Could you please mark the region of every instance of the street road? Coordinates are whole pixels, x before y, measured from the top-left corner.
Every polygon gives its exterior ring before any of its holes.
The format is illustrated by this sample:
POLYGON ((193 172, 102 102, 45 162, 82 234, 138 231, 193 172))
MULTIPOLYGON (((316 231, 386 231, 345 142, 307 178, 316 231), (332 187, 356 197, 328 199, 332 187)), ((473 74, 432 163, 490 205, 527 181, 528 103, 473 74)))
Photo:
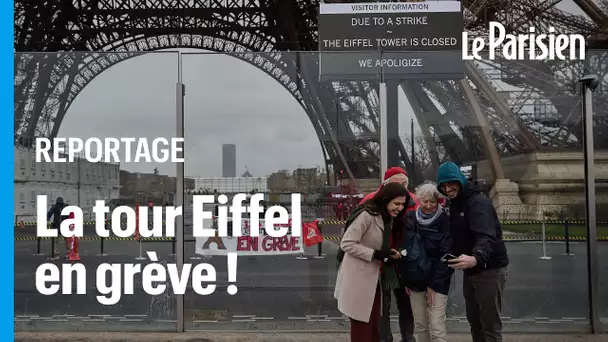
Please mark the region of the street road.
MULTIPOLYGON (((237 279, 238 293, 232 296, 227 293, 228 277, 225 257, 204 257, 192 259, 194 243, 186 243, 185 258, 188 263, 209 262, 217 269, 217 287, 213 294, 206 296, 197 295, 190 287, 185 296, 187 327, 191 329, 240 329, 244 328, 267 329, 346 329, 348 324, 337 310, 333 294, 337 268, 335 260, 337 245, 332 241, 324 241, 325 259, 314 259, 316 247, 306 251, 311 256, 304 260, 298 259, 296 255, 274 256, 239 257, 237 279)), ((111 306, 100 305, 96 300, 95 271, 99 263, 137 263, 140 250, 137 241, 104 241, 105 256, 99 256, 101 241, 81 241, 81 261, 87 268, 87 294, 43 296, 36 291, 34 276, 37 267, 46 261, 50 253, 50 240, 42 241, 41 250, 44 256, 36 256, 36 241, 15 241, 15 302, 16 330, 54 329, 61 330, 174 330, 177 315, 174 297, 168 293, 152 297, 142 291, 139 279, 135 281, 136 294, 123 296, 118 304, 111 306)), ((511 262, 506 292, 504 313, 507 330, 585 330, 585 319, 588 315, 585 249, 585 243, 571 243, 571 256, 563 255, 565 247, 563 242, 547 243, 547 250, 551 260, 541 260, 542 250, 539 242, 510 242, 508 246, 511 262)), ((450 327, 459 330, 466 330, 463 299, 461 293, 461 276, 456 274, 449 305, 450 327)), ((141 251, 155 251, 162 262, 174 262, 170 242, 144 242, 141 251)), ((601 315, 608 318, 608 274, 604 271, 600 277, 601 315)), ((607 270, 608 243, 600 243, 600 270, 607 270)), ((60 255, 63 255, 63 246, 59 244, 60 255)))

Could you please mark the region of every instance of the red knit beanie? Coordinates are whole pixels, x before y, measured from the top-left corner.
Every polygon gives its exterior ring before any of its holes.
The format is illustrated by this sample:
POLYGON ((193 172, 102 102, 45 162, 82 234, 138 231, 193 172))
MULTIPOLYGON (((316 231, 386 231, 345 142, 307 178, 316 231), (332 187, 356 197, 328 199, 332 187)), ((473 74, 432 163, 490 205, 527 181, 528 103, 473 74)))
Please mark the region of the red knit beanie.
POLYGON ((400 167, 391 167, 387 169, 384 175, 384 180, 386 180, 391 177, 398 174, 403 174, 406 176, 408 176, 406 171, 400 167))

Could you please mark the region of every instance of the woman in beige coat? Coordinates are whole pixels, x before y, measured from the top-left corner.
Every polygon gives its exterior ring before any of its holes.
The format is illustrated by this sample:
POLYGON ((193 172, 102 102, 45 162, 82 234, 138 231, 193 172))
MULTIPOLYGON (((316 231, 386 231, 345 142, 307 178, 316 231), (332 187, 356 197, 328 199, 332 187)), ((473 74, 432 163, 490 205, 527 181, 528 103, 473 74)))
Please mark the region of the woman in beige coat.
POLYGON ((357 208, 347 220, 345 231, 340 246, 343 253, 339 253, 338 259, 341 263, 339 268, 334 296, 337 300, 339 311, 351 319, 351 342, 379 342, 379 322, 381 311, 381 291, 391 291, 400 285, 392 260, 401 257, 398 251, 390 249, 390 242, 392 238, 397 238, 398 229, 392 230, 393 226, 400 227, 404 226, 405 222, 399 222, 404 216, 400 215, 409 199, 409 192, 399 183, 389 183, 380 188, 374 197, 357 208))

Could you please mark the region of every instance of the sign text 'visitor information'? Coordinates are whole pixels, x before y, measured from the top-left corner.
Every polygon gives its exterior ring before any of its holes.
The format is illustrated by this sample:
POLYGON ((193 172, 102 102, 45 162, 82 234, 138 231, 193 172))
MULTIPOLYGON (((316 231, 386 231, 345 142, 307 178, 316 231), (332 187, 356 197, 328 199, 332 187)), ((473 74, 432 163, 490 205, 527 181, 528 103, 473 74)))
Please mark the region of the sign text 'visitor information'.
POLYGON ((376 78, 381 74, 387 79, 460 79, 464 77, 464 65, 461 56, 463 21, 460 1, 434 1, 413 3, 333 3, 320 5, 319 27, 320 73, 323 80, 352 80, 376 78))

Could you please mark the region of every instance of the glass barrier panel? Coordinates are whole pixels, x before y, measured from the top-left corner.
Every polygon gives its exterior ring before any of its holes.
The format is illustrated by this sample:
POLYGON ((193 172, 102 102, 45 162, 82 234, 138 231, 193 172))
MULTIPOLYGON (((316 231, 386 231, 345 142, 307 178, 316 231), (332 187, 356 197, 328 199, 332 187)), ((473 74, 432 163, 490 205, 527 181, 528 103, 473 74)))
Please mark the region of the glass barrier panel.
MULTIPOLYGON (((586 271, 586 247, 584 243, 584 222, 580 216, 584 211, 584 176, 582 160, 583 147, 580 133, 580 105, 576 89, 566 86, 574 76, 567 62, 562 62, 565 73, 545 74, 542 61, 482 60, 466 64, 467 79, 463 81, 424 82, 421 86, 437 109, 430 128, 440 161, 451 160, 459 164, 473 186, 491 199, 500 222, 509 260, 503 300, 502 319, 504 332, 588 332, 589 322, 586 271)), ((465 276, 458 270, 453 279, 453 287, 448 309, 451 331, 469 332, 463 286, 465 276)))
MULTIPOLYGON (((252 53, 183 53, 183 79, 187 89, 185 104, 186 178, 195 184, 186 201, 186 261, 193 263, 209 262, 216 268, 217 287, 212 295, 203 296, 190 288, 186 296, 185 324, 188 330, 276 330, 345 330, 348 322, 337 309, 334 293, 338 268, 336 258, 344 221, 366 194, 376 190, 380 184, 378 139, 379 125, 378 81, 372 72, 365 75, 365 81, 343 80, 344 71, 319 75, 319 54, 306 52, 252 53), (223 193, 231 205, 237 193, 261 193, 266 209, 278 204, 287 208, 294 227, 299 212, 304 229, 301 237, 275 238, 263 230, 259 237, 194 237, 192 216, 194 196, 207 194, 219 199, 223 193), (229 278, 226 253, 239 249, 235 284, 229 278), (228 293, 229 285, 236 285, 239 291, 233 295, 228 293), (301 194, 301 203, 294 202, 293 194, 301 194), (314 241, 322 233, 322 241, 314 241)), ((251 214, 241 221, 243 235, 251 232, 251 214)), ((232 214, 228 213, 227 227, 234 229, 232 214)), ((202 222, 205 227, 217 227, 218 222, 202 222)), ((214 204, 207 204, 205 210, 215 211, 214 204)))
MULTIPOLYGON (((137 207, 172 204, 176 189, 176 164, 169 159, 170 144, 176 133, 176 103, 175 90, 178 56, 176 52, 139 53, 120 52, 116 53, 17 53, 15 57, 15 207, 15 330, 70 331, 115 331, 176 330, 175 296, 168 290, 158 295, 149 295, 142 288, 141 273, 134 275, 132 294, 128 294, 128 271, 123 278, 110 272, 96 275, 103 265, 119 265, 141 263, 142 267, 151 261, 146 251, 155 251, 161 264, 172 260, 170 243, 148 241, 142 226, 127 225, 128 219, 134 220, 137 207), (42 213, 41 221, 54 228, 64 218, 58 209, 67 205, 79 206, 83 213, 83 236, 76 241, 64 240, 63 236, 37 238, 37 211, 42 213), (115 220, 116 226, 106 225, 110 232, 106 238, 97 234, 95 222, 110 221, 114 214, 97 218, 93 211, 96 201, 102 201, 110 211, 120 206, 128 207, 126 213, 115 220), (64 138, 64 143, 51 139, 53 154, 37 163, 35 137, 64 138), (47 263, 56 269, 54 275, 66 278, 60 282, 42 282, 41 265, 47 263), (69 264, 78 268, 70 286, 68 269, 69 264)), ((151 209, 148 224, 152 225, 151 209)))
POLYGON ((599 277, 599 298, 597 302, 600 319, 603 331, 608 330, 608 263, 605 259, 608 254, 608 76, 605 71, 605 67, 608 60, 608 50, 590 50, 586 63, 587 73, 598 76, 599 83, 592 95, 593 128, 594 150, 595 201, 596 205, 597 258, 599 277))
MULTIPOLYGON (((401 141, 388 152, 407 156, 406 165, 415 186, 437 179, 437 167, 446 160, 455 162, 468 179, 469 186, 490 198, 500 221, 509 259, 503 297, 502 320, 505 332, 522 332, 587 331, 589 320, 586 279, 586 248, 583 242, 584 223, 580 215, 584 210, 584 175, 582 165, 582 141, 574 134, 580 130, 580 105, 575 89, 564 86, 573 74, 570 64, 563 66, 567 71, 557 76, 541 74, 542 62, 495 60, 484 60, 465 63, 466 80, 447 77, 451 69, 443 67, 430 69, 417 77, 409 75, 398 81, 391 80, 395 76, 383 70, 388 85, 398 94, 391 104, 398 107, 398 130, 401 141), (543 226, 546 237, 543 242, 543 226)), ((448 331, 470 332, 463 288, 468 281, 462 271, 455 271, 448 297, 448 331)), ((398 310, 392 306, 393 320, 397 320, 398 310)), ((389 95, 389 114, 391 102, 389 95)))
MULTIPOLYGON (((234 238, 227 248, 224 239, 198 239, 190 235, 186 253, 193 262, 210 262, 218 268, 218 278, 224 277, 214 294, 203 298, 191 290, 187 296, 186 321, 189 329, 290 329, 339 330, 348 329, 348 321, 337 309, 333 293, 337 269, 334 258, 337 251, 344 219, 356 203, 336 202, 335 198, 348 198, 347 193, 368 193, 378 186, 379 147, 371 148, 372 137, 378 137, 380 107, 377 80, 340 82, 315 75, 318 55, 310 53, 243 54, 187 54, 183 56, 184 82, 189 86, 186 101, 186 174, 194 183, 194 194, 230 194, 262 191, 267 204, 290 203, 287 195, 296 192, 317 196, 316 202, 302 204, 303 221, 324 218, 320 228, 324 238, 321 253, 305 247, 303 255, 271 255, 254 252, 253 240, 234 238), (228 295, 226 259, 219 250, 235 248, 237 240, 240 246, 237 281, 239 293, 228 295), (303 109, 312 122, 317 137, 305 134, 289 115, 303 109), (274 88, 248 74, 256 71, 256 66, 287 87, 274 88), (312 187, 302 183, 304 169, 314 164, 321 179, 312 187), (302 105, 291 107, 278 101, 284 90, 302 105), (213 77, 217 78, 207 88, 199 83, 213 77), (310 153, 324 159, 306 161, 310 153), (206 117, 205 125, 195 123, 198 117, 206 117), (321 147, 310 150, 316 140, 321 140, 321 147), (298 146, 293 143, 296 137, 307 144, 298 146), (222 98, 227 93, 232 94, 230 102, 222 98), (240 144, 234 142, 246 136, 248 140, 240 144), (319 190, 319 185, 338 188, 319 190), (225 134, 241 128, 242 133, 225 134), (342 164, 342 158, 356 162, 342 164), (349 186, 351 173, 356 182, 349 186), (252 115, 258 106, 260 114, 252 115), (237 72, 221 72, 222 68, 237 72), (242 144, 244 152, 236 152, 242 144)), ((414 128, 423 139, 414 140, 414 166, 403 157, 408 153, 404 137, 389 149, 409 172, 416 175, 410 187, 435 178, 436 168, 444 160, 458 163, 472 185, 491 199, 499 216, 510 261, 502 311, 504 331, 588 331, 589 323, 586 295, 585 247, 581 240, 580 202, 584 195, 579 189, 574 197, 569 192, 572 183, 583 183, 582 160, 574 161, 569 156, 582 154, 582 143, 570 134, 559 133, 566 129, 575 131, 581 116, 574 89, 548 85, 546 78, 532 71, 528 63, 484 60, 467 66, 467 81, 410 80, 398 83, 399 134, 407 123, 402 112, 416 118, 414 128), (525 82, 537 83, 537 91, 522 88, 525 82)), ((457 271, 452 280, 448 309, 450 331, 469 331, 462 288, 463 274, 457 271)), ((399 332, 396 304, 391 304, 392 332, 399 332)))

